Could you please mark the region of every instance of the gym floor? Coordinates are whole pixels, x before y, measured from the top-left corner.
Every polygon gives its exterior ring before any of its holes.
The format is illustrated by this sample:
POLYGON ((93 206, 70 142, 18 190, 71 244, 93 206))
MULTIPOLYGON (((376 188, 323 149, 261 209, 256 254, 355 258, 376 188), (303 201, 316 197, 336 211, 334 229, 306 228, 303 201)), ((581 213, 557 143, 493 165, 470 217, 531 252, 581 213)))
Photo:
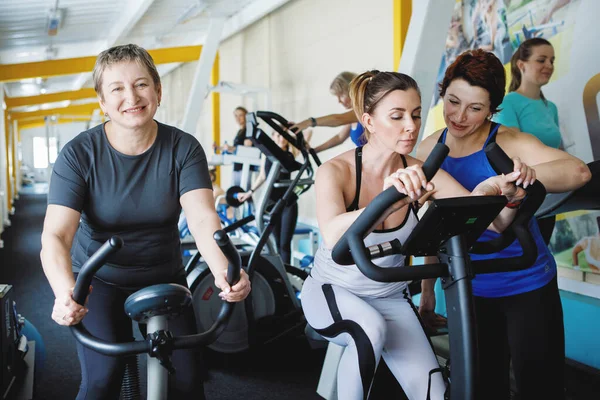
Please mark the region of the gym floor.
MULTIPOLYGON (((45 363, 36 379, 35 392, 38 400, 75 399, 80 381, 80 372, 75 346, 75 340, 68 330, 55 324, 50 318, 54 297, 43 273, 39 256, 41 248, 40 238, 46 205, 46 195, 33 194, 22 194, 15 206, 20 211, 12 217, 12 226, 7 228, 3 235, 5 246, 0 252, 0 282, 13 285, 13 297, 17 303, 17 310, 35 326, 41 334, 46 348, 45 363)), ((246 400, 295 399, 309 400, 321 398, 315 392, 325 352, 321 349, 315 350, 311 349, 304 338, 291 338, 285 343, 271 345, 261 352, 225 356, 208 352, 206 358, 210 371, 205 391, 208 399, 214 400, 231 399, 242 395, 246 400)), ((600 391, 600 375, 567 365, 567 400, 585 400, 597 398, 600 391)), ((386 398, 396 397, 386 390, 386 398)))

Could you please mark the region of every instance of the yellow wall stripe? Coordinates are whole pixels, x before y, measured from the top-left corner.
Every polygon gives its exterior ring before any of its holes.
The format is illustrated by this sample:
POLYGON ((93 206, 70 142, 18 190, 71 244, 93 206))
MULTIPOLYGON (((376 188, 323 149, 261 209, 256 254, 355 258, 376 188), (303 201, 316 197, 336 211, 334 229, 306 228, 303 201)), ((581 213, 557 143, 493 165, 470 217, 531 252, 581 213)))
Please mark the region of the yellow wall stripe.
POLYGON ((13 98, 9 97, 5 97, 5 101, 7 105, 8 109, 19 107, 58 102, 68 100, 77 100, 89 98, 97 98, 94 88, 85 88, 77 91, 69 91, 35 96, 15 97, 13 98))
POLYGON ((58 108, 54 108, 29 112, 10 113, 13 120, 23 120, 31 117, 35 117, 57 115, 84 115, 91 114, 95 110, 100 108, 99 104, 97 102, 89 103, 58 108))
MULTIPOLYGON (((32 120, 27 120, 19 121, 19 132, 25 129, 29 129, 41 127, 44 127, 46 124, 44 117, 39 117, 32 120)), ((58 118, 56 121, 52 121, 53 124, 64 124, 78 122, 83 122, 91 120, 91 116, 85 117, 87 116, 82 116, 79 118, 58 118)))
MULTIPOLYGON (((0 82, 13 81, 24 79, 40 77, 46 77, 91 72, 95 64, 96 56, 74 58, 15 64, 10 64, 0 65, 0 82)), ((197 61, 200 56, 202 46, 185 46, 181 47, 148 50, 154 60, 155 64, 197 61)))

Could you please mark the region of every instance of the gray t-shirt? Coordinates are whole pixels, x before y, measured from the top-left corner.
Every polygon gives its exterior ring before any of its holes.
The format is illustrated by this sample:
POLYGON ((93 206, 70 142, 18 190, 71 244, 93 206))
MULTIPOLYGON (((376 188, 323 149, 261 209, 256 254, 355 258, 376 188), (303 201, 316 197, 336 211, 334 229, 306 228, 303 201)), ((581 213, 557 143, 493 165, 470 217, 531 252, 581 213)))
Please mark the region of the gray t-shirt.
POLYGON ((123 248, 109 258, 108 263, 100 269, 96 276, 104 281, 122 286, 144 286, 173 279, 182 269, 181 251, 177 223, 181 209, 180 197, 188 191, 205 188, 212 189, 205 153, 196 138, 176 128, 158 122, 158 133, 154 144, 143 154, 131 156, 120 153, 111 146, 106 136, 103 124, 81 133, 64 146, 54 165, 47 204, 63 205, 82 213, 80 222, 71 251, 74 270, 78 269, 111 235, 119 235, 124 241, 123 248))

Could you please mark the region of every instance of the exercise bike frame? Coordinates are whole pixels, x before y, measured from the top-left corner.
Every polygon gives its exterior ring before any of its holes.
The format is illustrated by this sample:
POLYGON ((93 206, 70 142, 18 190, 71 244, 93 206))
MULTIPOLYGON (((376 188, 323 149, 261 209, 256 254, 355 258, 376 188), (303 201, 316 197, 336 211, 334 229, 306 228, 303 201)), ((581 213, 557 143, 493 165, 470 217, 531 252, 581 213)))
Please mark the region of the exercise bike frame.
MULTIPOLYGON (((370 251, 364 244, 363 239, 390 206, 406 196, 391 187, 376 197, 366 208, 333 248, 332 257, 335 262, 346 265, 355 263, 362 273, 371 279, 384 282, 406 281, 441 277, 448 311, 448 326, 452 367, 452 376, 451 395, 452 399, 473 400, 476 378, 476 342, 471 280, 476 273, 509 271, 528 268, 535 261, 537 253, 535 243, 527 228, 527 223, 544 200, 545 189, 541 183, 537 182, 526 189, 528 195, 507 233, 518 239, 523 249, 523 254, 515 260, 511 259, 470 261, 469 250, 474 244, 467 241, 468 226, 438 245, 437 255, 441 263, 410 267, 382 268, 372 263, 371 259, 385 254, 370 251)), ((495 142, 484 150, 493 166, 504 173, 510 173, 513 169, 513 163, 495 142)), ((438 143, 423 166, 423 170, 428 180, 434 176, 448 152, 448 147, 438 143)), ((421 241, 415 239, 419 234, 416 228, 401 248, 401 253, 415 255, 433 255, 431 248, 418 251, 421 241)), ((496 252, 507 245, 501 240, 487 247, 485 251, 496 252)), ((383 244, 379 247, 393 248, 397 246, 383 244)), ((421 232, 431 228, 422 226, 421 232)), ((428 211, 421 221, 426 220, 428 211)), ((465 204, 470 200, 466 197, 465 204)), ((493 216, 500 212, 501 207, 493 216)))
MULTIPOLYGON (((173 350, 194 348, 214 342, 225 329, 236 304, 224 301, 213 325, 206 331, 198 334, 175 337, 168 331, 167 315, 155 315, 148 319, 147 326, 148 333, 145 340, 122 343, 114 343, 103 340, 90 333, 81 322, 71 327, 71 331, 77 340, 86 347, 105 355, 119 357, 144 353, 148 353, 148 400, 161 400, 167 398, 168 380, 168 373, 175 372, 169 362, 173 350)), ((104 264, 112 253, 116 253, 123 245, 122 239, 117 236, 113 236, 106 242, 90 257, 82 267, 77 279, 73 293, 73 298, 78 304, 83 305, 89 293, 89 289, 93 276, 104 264)), ((230 285, 234 285, 240 279, 241 261, 238 253, 225 232, 221 230, 214 233, 214 238, 229 262, 227 280, 230 285)), ((126 307, 132 297, 144 290, 146 299, 161 297, 165 285, 154 285, 141 290, 130 296, 126 302, 126 307)), ((189 290, 179 285, 172 285, 173 289, 191 296, 189 290)))

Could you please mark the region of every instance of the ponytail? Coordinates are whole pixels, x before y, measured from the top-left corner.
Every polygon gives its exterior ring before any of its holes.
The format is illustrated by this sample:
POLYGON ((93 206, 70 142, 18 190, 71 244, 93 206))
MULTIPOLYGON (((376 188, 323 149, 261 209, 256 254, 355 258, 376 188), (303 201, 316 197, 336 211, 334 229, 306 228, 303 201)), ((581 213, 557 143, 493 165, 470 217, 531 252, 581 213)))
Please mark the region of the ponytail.
MULTIPOLYGON (((350 85, 349 93, 352 104, 352 108, 358 120, 362 122, 362 115, 365 113, 372 113, 380 101, 389 93, 396 90, 407 91, 413 88, 420 95, 420 90, 415 80, 411 77, 405 74, 396 72, 381 72, 377 70, 372 70, 363 73, 354 78, 350 85)), ((364 134, 368 140, 371 133, 366 126, 364 134)))
POLYGON ((366 112, 365 105, 365 96, 369 82, 380 72, 376 70, 372 70, 363 73, 357 76, 351 81, 349 90, 349 94, 352 104, 352 108, 356 116, 358 121, 362 121, 362 115, 366 112))
POLYGON ((521 45, 515 52, 512 56, 510 61, 511 67, 511 81, 509 87, 509 92, 515 91, 520 87, 522 78, 521 72, 517 65, 517 62, 522 59, 520 54, 521 52, 521 45))

